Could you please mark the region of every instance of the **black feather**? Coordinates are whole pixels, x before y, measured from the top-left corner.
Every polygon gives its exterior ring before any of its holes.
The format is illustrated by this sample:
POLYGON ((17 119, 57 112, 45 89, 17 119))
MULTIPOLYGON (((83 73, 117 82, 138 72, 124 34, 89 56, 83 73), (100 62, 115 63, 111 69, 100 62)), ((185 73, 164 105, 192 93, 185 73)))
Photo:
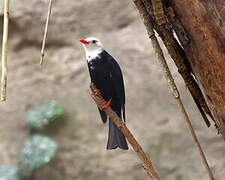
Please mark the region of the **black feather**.
POLYGON ((105 122, 106 124, 107 119, 107 115, 104 111, 99 108, 98 108, 101 118, 104 124, 105 122))
MULTIPOLYGON (((97 89, 99 89, 104 99, 107 101, 111 100, 112 102, 111 107, 121 118, 121 112, 123 116, 123 120, 125 121, 125 91, 123 79, 122 72, 119 65, 113 57, 104 50, 99 54, 99 56, 92 60, 88 62, 88 67, 91 79, 91 82, 95 85, 97 89)), ((118 147, 122 149, 128 149, 127 143, 125 138, 124 136, 112 121, 110 119, 109 124, 109 135, 108 140, 107 149, 114 149, 118 147)), ((107 118, 107 116, 103 111, 99 109, 99 112, 103 122, 106 122, 107 118)))

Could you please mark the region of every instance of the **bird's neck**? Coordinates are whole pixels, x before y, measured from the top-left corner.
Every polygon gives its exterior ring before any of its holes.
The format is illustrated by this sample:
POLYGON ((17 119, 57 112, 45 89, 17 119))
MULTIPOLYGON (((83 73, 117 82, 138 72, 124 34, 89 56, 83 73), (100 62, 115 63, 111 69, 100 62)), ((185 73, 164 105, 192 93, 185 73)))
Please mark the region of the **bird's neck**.
POLYGON ((94 59, 99 58, 99 56, 104 49, 103 48, 99 48, 97 49, 93 49, 91 50, 85 49, 86 53, 86 58, 88 62, 92 61, 94 59))

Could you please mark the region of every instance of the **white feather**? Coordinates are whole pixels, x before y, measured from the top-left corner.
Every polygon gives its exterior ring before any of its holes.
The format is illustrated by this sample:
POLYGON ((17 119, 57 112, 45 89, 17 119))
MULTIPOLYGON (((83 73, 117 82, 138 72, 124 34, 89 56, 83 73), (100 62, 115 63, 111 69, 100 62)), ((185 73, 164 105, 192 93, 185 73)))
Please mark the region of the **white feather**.
POLYGON ((87 61, 89 62, 96 58, 100 58, 100 56, 99 56, 102 51, 104 50, 102 45, 100 41, 96 38, 92 37, 90 37, 86 39, 85 40, 91 43, 87 44, 83 44, 85 50, 86 56, 87 61), (94 44, 93 42, 92 44, 93 40, 97 41, 94 44))
POLYGON ((102 48, 96 49, 98 50, 90 51, 89 50, 85 48, 86 56, 87 61, 89 62, 93 60, 93 59, 100 58, 99 54, 100 56, 100 53, 104 50, 102 48))

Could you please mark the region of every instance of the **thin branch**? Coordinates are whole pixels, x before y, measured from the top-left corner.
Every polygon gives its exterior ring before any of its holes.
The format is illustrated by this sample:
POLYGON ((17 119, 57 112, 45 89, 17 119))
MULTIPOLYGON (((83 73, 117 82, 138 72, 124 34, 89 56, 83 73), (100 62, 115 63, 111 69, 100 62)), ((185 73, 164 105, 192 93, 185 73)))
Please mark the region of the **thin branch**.
MULTIPOLYGON (((147 156, 140 145, 135 138, 126 125, 118 115, 109 107, 105 109, 104 110, 109 117, 116 125, 124 135, 137 154, 142 163, 143 166, 148 175, 154 180, 158 180, 160 179, 152 164, 151 160, 147 156)), ((101 95, 96 95, 93 93, 92 94, 91 96, 99 108, 101 108, 105 103, 106 102, 101 95)), ((96 88, 92 83, 90 87, 92 91, 93 92, 96 92, 97 89, 96 88)))
POLYGON ((164 56, 161 48, 157 39, 155 35, 150 20, 149 22, 150 17, 142 1, 140 0, 133 0, 143 20, 147 30, 149 37, 151 40, 153 47, 155 51, 158 56, 158 60, 168 84, 178 105, 179 108, 188 126, 190 132, 193 138, 199 152, 202 159, 202 161, 208 173, 209 177, 210 180, 214 180, 214 178, 211 170, 209 166, 203 151, 196 135, 189 118, 187 114, 179 94, 179 92, 170 71, 164 56))
POLYGON ((44 64, 43 63, 45 52, 45 47, 47 35, 48 30, 48 26, 51 14, 52 8, 53 0, 49 0, 48 12, 46 22, 44 34, 42 47, 41 51, 40 60, 40 65, 44 64))
POLYGON ((2 49, 2 68, 1 85, 1 101, 5 101, 6 100, 7 86, 7 58, 8 38, 8 34, 9 16, 9 0, 4 0, 4 23, 3 32, 2 49))

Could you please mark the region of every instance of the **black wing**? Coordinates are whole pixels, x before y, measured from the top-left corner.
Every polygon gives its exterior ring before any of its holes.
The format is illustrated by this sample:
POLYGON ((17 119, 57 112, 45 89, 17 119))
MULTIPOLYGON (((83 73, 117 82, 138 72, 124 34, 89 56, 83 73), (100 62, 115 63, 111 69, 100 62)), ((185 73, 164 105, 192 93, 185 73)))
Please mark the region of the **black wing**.
POLYGON ((122 72, 119 65, 115 59, 109 54, 104 50, 102 53, 102 58, 107 59, 109 65, 110 73, 111 74, 113 78, 112 79, 113 85, 115 88, 119 103, 123 112, 123 118, 125 122, 125 91, 123 77, 122 72))
POLYGON ((107 119, 107 115, 104 111, 99 108, 98 108, 101 118, 104 124, 105 122, 106 124, 107 119))

